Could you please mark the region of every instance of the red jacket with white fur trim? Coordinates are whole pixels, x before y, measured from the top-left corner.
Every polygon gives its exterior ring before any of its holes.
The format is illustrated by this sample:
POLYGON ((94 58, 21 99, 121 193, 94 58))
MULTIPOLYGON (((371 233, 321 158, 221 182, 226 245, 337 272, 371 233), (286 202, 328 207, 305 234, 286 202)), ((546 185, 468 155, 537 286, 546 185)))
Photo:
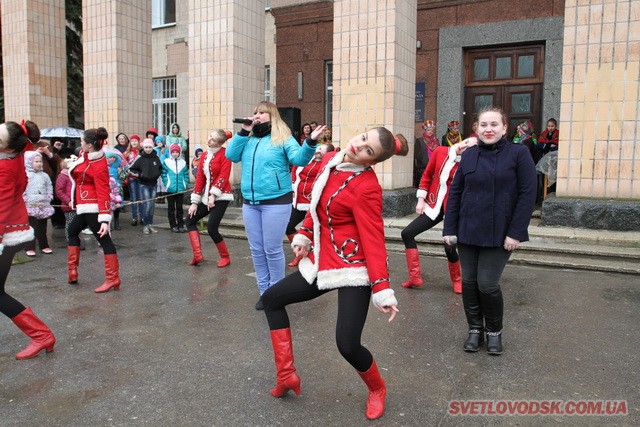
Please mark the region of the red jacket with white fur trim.
POLYGON ((422 176, 416 195, 417 198, 424 198, 426 203, 423 213, 434 221, 443 209, 445 212, 449 189, 458 166, 456 149, 453 147, 448 147, 440 146, 435 149, 430 158, 427 166, 422 176))
POLYGON ((231 169, 231 161, 225 157, 225 148, 221 146, 218 150, 210 148, 202 154, 197 172, 194 190, 191 196, 191 203, 200 203, 207 204, 210 196, 214 197, 214 201, 233 201, 234 198, 229 180, 231 169))
POLYGON ((25 169, 23 154, 19 153, 12 154, 6 153, 0 153, 0 254, 2 254, 4 246, 16 246, 34 239, 34 231, 29 225, 27 212, 23 196, 25 190, 27 185, 27 177, 25 169))
POLYGON ((99 222, 111 222, 111 212, 110 189, 108 167, 103 150, 100 151, 88 153, 82 152, 80 157, 73 163, 69 166, 69 176, 72 182, 72 201, 78 215, 88 213, 97 213, 99 222))
POLYGON ((310 206, 311 198, 311 193, 314 182, 320 170, 321 162, 314 159, 312 159, 308 165, 303 167, 295 166, 292 170, 292 178, 294 195, 292 204, 294 208, 303 211, 308 211, 310 206))
POLYGON ((398 304, 389 284, 388 259, 385 243, 382 214, 382 190, 373 169, 350 163, 343 163, 344 151, 325 155, 322 162, 324 167, 318 176, 313 187, 310 211, 292 242, 292 246, 296 245, 309 248, 313 245, 313 251, 308 258, 302 258, 298 269, 309 284, 316 280, 318 289, 330 289, 351 286, 371 286, 373 294, 372 299, 374 305, 381 307, 398 304))

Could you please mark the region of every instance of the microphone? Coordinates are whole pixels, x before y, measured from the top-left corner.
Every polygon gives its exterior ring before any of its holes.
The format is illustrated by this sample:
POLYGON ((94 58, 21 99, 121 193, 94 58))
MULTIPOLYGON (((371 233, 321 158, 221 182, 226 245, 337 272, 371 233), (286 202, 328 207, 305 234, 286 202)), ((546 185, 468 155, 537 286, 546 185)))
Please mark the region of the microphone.
POLYGON ((234 123, 249 125, 253 124, 253 120, 249 119, 239 118, 235 118, 231 121, 234 123))

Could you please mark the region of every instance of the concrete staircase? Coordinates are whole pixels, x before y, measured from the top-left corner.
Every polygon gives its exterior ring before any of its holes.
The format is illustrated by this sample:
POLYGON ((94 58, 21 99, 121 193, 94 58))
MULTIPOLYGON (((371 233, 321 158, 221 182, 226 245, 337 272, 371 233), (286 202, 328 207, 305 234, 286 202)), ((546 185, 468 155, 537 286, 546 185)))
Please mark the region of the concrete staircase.
MULTIPOLYGON (((540 226, 539 212, 534 212, 529 229, 530 241, 522 244, 510 259, 509 263, 557 268, 587 270, 635 275, 640 275, 640 232, 617 232, 602 230, 592 230, 573 228, 549 227, 540 226)), ((427 256, 445 257, 442 241, 442 223, 416 237, 420 254, 427 256)), ((400 235, 402 229, 416 217, 414 215, 400 218, 385 218, 385 233, 387 241, 387 248, 389 252, 404 253, 404 247, 400 235)), ((228 208, 219 230, 225 237, 246 239, 242 217, 241 208, 228 208)))

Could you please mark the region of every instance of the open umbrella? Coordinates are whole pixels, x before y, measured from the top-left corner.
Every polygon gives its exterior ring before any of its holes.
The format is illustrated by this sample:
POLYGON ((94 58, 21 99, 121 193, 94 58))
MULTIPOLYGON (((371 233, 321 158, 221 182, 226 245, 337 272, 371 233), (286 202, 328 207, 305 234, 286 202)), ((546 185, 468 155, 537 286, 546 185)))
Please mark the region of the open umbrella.
POLYGON ((49 139, 52 138, 80 138, 84 131, 76 128, 63 126, 58 127, 46 128, 41 131, 41 137, 49 139))

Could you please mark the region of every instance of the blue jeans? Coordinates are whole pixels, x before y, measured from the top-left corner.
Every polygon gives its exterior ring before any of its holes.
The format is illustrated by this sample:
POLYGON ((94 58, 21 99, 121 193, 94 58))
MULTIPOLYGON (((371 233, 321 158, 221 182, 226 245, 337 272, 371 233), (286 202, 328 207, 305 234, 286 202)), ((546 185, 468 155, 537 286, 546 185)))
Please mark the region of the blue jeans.
POLYGON ((138 219, 139 213, 141 214, 143 210, 141 206, 136 202, 141 199, 140 189, 140 185, 139 180, 129 177, 129 192, 130 196, 131 208, 132 219, 138 219))
POLYGON ((153 225, 153 220, 155 205, 156 189, 156 185, 149 186, 140 184, 140 191, 142 200, 149 200, 141 204, 141 215, 145 226, 146 225, 153 225))
POLYGON ((261 296, 268 288, 285 277, 285 257, 283 247, 283 239, 292 208, 290 204, 276 205, 253 205, 243 204, 242 209, 245 228, 257 277, 257 285, 261 296))

